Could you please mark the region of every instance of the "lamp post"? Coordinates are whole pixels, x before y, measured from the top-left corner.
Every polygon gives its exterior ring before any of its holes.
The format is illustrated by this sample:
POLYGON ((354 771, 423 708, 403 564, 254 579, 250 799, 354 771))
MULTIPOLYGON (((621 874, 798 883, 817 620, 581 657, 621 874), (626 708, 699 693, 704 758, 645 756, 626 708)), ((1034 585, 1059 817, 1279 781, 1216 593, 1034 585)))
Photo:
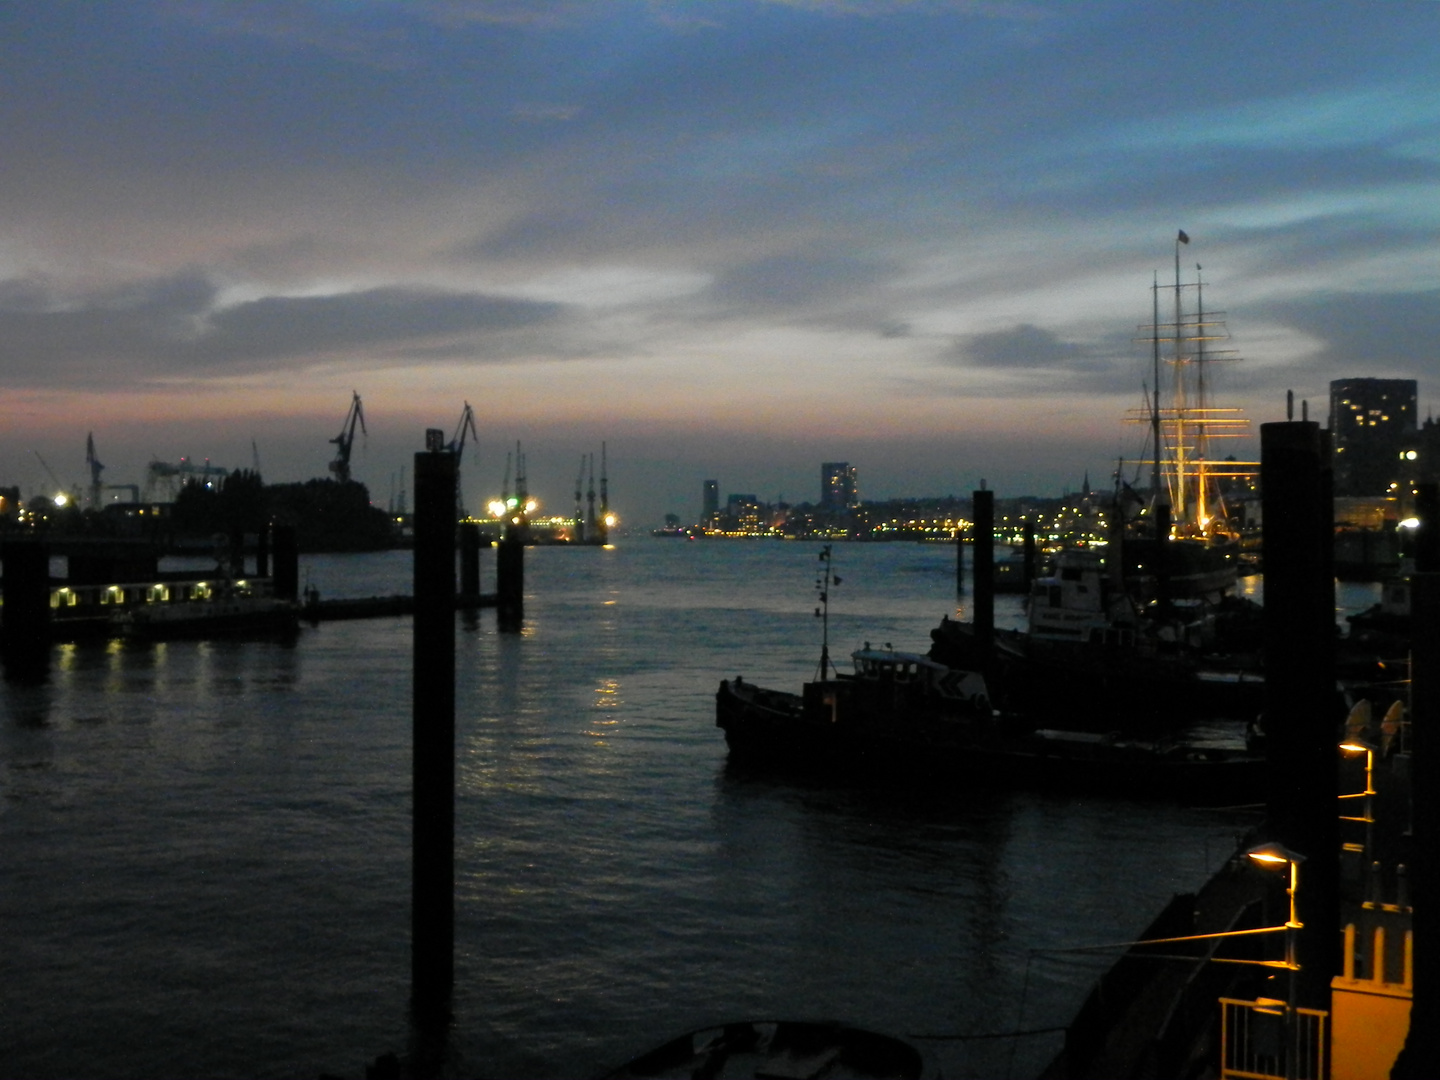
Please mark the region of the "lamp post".
POLYGON ((1363 752, 1366 756, 1365 773, 1365 787, 1364 792, 1341 794, 1340 799, 1364 798, 1363 816, 1359 817, 1341 815, 1339 820, 1361 822, 1365 823, 1365 858, 1373 858, 1373 830, 1374 820, 1372 799, 1376 792, 1373 787, 1373 767, 1375 747, 1359 738, 1340 743, 1339 749, 1347 755, 1355 755, 1363 752))
POLYGON ((1283 963, 1274 966, 1282 966, 1288 970, 1288 985, 1284 1016, 1285 1050, 1285 1074, 1288 1080, 1295 1077, 1298 1056, 1296 1015, 1297 975, 1300 968, 1297 957, 1297 934, 1304 927, 1297 917, 1296 894, 1298 887, 1298 866, 1306 857, 1287 849, 1277 843, 1266 843, 1250 849, 1245 854, 1253 861, 1266 869, 1276 869, 1285 865, 1289 866, 1288 901, 1288 918, 1285 924, 1285 958, 1283 963))

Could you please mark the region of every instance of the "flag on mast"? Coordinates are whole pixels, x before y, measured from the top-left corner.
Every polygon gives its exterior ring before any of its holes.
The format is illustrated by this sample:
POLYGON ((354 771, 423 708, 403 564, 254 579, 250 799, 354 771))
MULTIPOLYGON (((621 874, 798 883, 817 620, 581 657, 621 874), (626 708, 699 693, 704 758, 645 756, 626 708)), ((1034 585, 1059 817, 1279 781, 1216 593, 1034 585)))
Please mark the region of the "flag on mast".
POLYGON ((1188 244, 1189 242, 1189 237, 1182 229, 1178 233, 1178 242, 1188 244))

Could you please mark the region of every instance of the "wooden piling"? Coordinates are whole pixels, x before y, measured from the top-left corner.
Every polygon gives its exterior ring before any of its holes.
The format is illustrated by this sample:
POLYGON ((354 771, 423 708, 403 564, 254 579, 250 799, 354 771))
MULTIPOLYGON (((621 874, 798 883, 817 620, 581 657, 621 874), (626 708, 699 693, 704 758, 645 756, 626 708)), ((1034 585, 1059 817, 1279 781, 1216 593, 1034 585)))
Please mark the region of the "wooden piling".
POLYGON ((270 559, 271 523, 265 523, 259 529, 257 535, 256 558, 256 567, 255 576, 262 579, 269 577, 270 559))
POLYGON ((1440 485, 1424 483, 1417 490, 1416 572, 1410 578, 1411 614, 1411 723, 1409 735, 1413 843, 1420 856, 1410 868, 1413 903, 1413 994, 1407 1039, 1390 1073, 1392 1080, 1424 1080, 1434 1074, 1434 1063, 1440 1060, 1440 908, 1430 903, 1440 896, 1440 737, 1435 733, 1440 721, 1440 485))
POLYGON ((50 607, 49 548, 45 543, 32 540, 10 540, 0 545, 0 559, 3 563, 3 578, 0 582, 0 594, 3 598, 3 633, 0 637, 0 647, 7 677, 19 681, 43 681, 47 675, 50 643, 50 607))
POLYGON ((497 626, 501 631, 513 632, 521 630, 524 618, 524 544, 520 536, 506 535, 498 545, 496 561, 497 585, 497 626))
POLYGON ((1327 441, 1317 423, 1302 421, 1265 424, 1261 426, 1263 535, 1265 562, 1263 625, 1265 657, 1264 723, 1269 757, 1268 828, 1272 838, 1307 858, 1300 872, 1296 911, 1305 928, 1299 933, 1299 1006, 1328 1009, 1330 978, 1339 968, 1338 772, 1338 749, 1343 713, 1336 690, 1334 583, 1330 565, 1330 534, 1333 529, 1329 496, 1327 441))
POLYGON ((974 616, 973 620, 977 642, 988 651, 994 635, 994 496, 992 491, 983 489, 973 492, 974 540, 974 567, 973 572, 974 616))
POLYGON ((453 451, 428 439, 432 449, 414 455, 415 512, 413 661, 412 964, 411 1005, 413 1023, 427 1046, 449 1023, 454 974, 455 643, 455 561, 457 465, 453 451))
POLYGON ((481 535, 479 526, 471 522, 461 523, 458 530, 460 553, 460 594, 464 602, 470 603, 478 602, 481 588, 480 579, 481 535))
POLYGON ((1028 597, 1031 584, 1037 577, 1037 554, 1034 522, 1027 517, 1022 523, 1023 537, 1023 558, 1024 592, 1028 597))
POLYGON ((295 601, 299 596, 298 545, 295 526, 276 524, 273 528, 273 590, 276 597, 295 601))
MULTIPOLYGON (((1440 722, 1440 566, 1418 570, 1410 579, 1412 635, 1411 664, 1411 724, 1409 734, 1411 781, 1411 822, 1416 859, 1411 871, 1413 948, 1412 967, 1413 994, 1407 1038, 1390 1072, 1391 1080, 1428 1080, 1435 1075, 1435 1063, 1440 1060, 1440 908, 1430 903, 1440 897, 1440 735, 1435 731, 1440 722)), ((1421 518, 1421 536, 1428 524, 1421 518)))
POLYGON ((965 544, 961 530, 957 528, 955 532, 956 557, 955 570, 956 595, 962 597, 965 593, 964 579, 965 557, 965 544))

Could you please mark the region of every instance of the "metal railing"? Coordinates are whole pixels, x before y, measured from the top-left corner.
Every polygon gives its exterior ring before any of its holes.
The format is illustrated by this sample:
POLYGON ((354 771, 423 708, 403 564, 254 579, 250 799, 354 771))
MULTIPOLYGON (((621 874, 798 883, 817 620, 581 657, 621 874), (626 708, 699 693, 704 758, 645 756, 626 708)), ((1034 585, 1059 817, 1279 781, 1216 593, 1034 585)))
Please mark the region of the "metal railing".
POLYGON ((1323 1080, 1327 1073, 1327 1011, 1297 1007, 1288 1018, 1285 1003, 1271 1000, 1247 1001, 1222 997, 1221 1065, 1220 1080, 1323 1080), (1287 1019, 1293 1019, 1293 1043, 1287 1055, 1287 1019))

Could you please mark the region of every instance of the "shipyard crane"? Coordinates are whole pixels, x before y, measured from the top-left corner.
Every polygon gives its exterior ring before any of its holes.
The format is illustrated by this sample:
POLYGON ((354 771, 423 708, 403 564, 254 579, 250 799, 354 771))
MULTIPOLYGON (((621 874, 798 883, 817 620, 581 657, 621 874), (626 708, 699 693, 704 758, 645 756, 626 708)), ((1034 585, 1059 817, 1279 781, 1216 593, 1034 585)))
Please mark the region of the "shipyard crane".
POLYGON ((587 494, 588 509, 586 535, 586 542, 592 542, 592 538, 598 535, 595 511, 595 498, 594 467, 593 452, 589 456, 589 480, 587 494))
POLYGON ((101 504, 103 485, 101 479, 101 474, 105 467, 96 457, 94 440, 92 432, 87 434, 86 457, 86 462, 90 475, 90 501, 92 508, 98 509, 101 504))
POLYGON ((466 401, 455 434, 449 444, 449 450, 456 455, 456 463, 458 467, 463 456, 467 433, 478 442, 478 434, 475 426, 473 409, 466 401))
POLYGON ((463 500, 463 488, 459 481, 459 470, 465 446, 467 434, 473 437, 478 443, 478 434, 475 426, 473 410, 467 401, 464 405, 455 434, 448 446, 449 451, 454 454, 457 474, 457 509, 459 518, 464 519, 468 516, 465 510, 463 500))
POLYGON ((362 433, 368 436, 363 415, 360 395, 356 391, 352 391, 352 403, 339 435, 329 441, 337 446, 336 458, 330 463, 329 468, 338 482, 347 483, 351 480, 350 461, 356 425, 358 423, 362 433))
POLYGON ((600 527, 598 538, 601 544, 608 544, 608 534, 611 521, 608 500, 608 491, 606 453, 606 443, 602 441, 602 457, 600 487, 601 508, 600 527))
POLYGON ((582 506, 582 487, 585 475, 586 455, 582 453, 574 491, 575 507, 574 517, 575 525, 575 532, 574 539, 578 542, 583 542, 585 538, 585 523, 582 506))

